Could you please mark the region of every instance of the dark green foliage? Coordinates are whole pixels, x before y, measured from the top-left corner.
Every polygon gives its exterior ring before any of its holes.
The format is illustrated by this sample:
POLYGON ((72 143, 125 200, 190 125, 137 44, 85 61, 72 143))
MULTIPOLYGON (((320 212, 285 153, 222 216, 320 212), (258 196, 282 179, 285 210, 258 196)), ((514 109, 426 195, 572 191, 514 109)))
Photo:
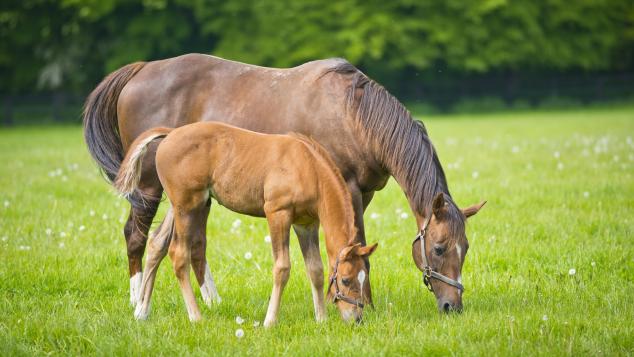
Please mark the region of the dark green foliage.
POLYGON ((104 75, 126 63, 163 58, 189 52, 209 53, 241 61, 271 66, 290 66, 314 59, 328 57, 344 57, 376 78, 392 78, 389 88, 398 88, 397 78, 411 83, 413 74, 450 72, 462 74, 534 70, 631 71, 634 66, 634 8, 628 0, 597 1, 593 0, 487 1, 418 1, 406 0, 380 1, 262 0, 258 1, 164 0, 127 1, 123 0, 6 0, 0 7, 0 93, 22 93, 43 90, 60 90, 84 93, 95 85, 104 75))

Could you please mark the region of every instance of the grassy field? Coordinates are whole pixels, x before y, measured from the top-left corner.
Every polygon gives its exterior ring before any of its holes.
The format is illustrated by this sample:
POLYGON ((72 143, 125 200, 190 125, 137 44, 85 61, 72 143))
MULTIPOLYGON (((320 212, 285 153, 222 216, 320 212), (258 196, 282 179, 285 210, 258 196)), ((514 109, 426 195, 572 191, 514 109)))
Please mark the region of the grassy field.
POLYGON ((208 224, 208 256, 223 302, 210 309, 201 303, 204 321, 191 325, 168 259, 159 270, 150 320, 135 322, 129 304, 127 262, 122 227, 128 206, 99 175, 84 146, 80 126, 0 129, 0 355, 109 354, 335 355, 395 355, 418 354, 447 355, 632 355, 634 351, 634 281, 634 108, 525 113, 429 118, 424 119, 445 168, 454 200, 464 206, 487 198, 487 206, 468 223, 470 247, 463 273, 465 311, 462 315, 439 316, 433 296, 426 291, 409 253, 416 227, 401 189, 392 181, 377 195, 365 214, 369 242, 379 241, 379 248, 373 256, 371 278, 376 309, 366 311, 364 325, 343 324, 331 305, 328 323, 314 323, 309 285, 296 239, 291 240, 292 272, 282 303, 278 326, 268 330, 253 325, 263 320, 270 291, 272 261, 265 220, 240 216, 214 204, 208 224), (245 337, 236 338, 236 329, 243 328, 245 337), (238 315, 246 322, 237 324, 238 315))

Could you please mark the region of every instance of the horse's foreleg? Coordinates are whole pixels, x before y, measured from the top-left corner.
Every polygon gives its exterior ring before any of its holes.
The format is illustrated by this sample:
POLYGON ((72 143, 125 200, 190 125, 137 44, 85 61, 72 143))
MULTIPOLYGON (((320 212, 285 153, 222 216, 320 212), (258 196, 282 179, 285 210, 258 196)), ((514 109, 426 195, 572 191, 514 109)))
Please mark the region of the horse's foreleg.
POLYGON ((272 249, 274 261, 273 272, 273 276, 274 282, 265 320, 264 327, 271 327, 276 323, 281 299, 281 296, 290 274, 289 236, 292 219, 290 211, 276 211, 274 212, 267 212, 266 216, 268 221, 271 238, 272 249))
POLYGON ((320 254, 319 247, 319 226, 300 226, 294 225, 293 227, 297 235, 305 263, 307 274, 311 282, 312 295, 314 304, 315 316, 317 322, 326 321, 326 309, 324 299, 324 284, 323 265, 320 254))
MULTIPOLYGON (((355 218, 355 226, 357 229, 357 241, 365 245, 366 241, 364 225, 364 219, 363 215, 373 196, 374 192, 362 193, 355 180, 351 180, 346 183, 351 194, 351 195, 355 218)), ((373 306, 372 294, 371 291, 370 284, 364 284, 364 289, 363 293, 368 299, 369 305, 373 306)), ((370 262, 366 257, 365 262, 369 274, 370 271, 370 262)))
POLYGON ((207 306, 211 306, 212 302, 220 303, 222 299, 219 295, 206 258, 206 229, 207 217, 209 213, 209 209, 211 204, 211 200, 208 200, 205 211, 203 214, 205 218, 203 226, 198 232, 200 232, 194 238, 192 245, 192 251, 191 255, 192 263, 192 267, 200 287, 202 297, 207 306))

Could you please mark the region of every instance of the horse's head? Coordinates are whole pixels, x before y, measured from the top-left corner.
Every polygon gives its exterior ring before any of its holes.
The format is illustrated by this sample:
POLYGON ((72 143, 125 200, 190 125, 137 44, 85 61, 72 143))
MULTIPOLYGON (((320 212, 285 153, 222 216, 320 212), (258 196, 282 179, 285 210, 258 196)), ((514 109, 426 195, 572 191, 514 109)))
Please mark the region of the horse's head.
POLYGON ((370 282, 365 261, 375 250, 378 244, 376 243, 370 246, 362 246, 358 243, 346 247, 339 253, 329 281, 328 298, 334 302, 339 310, 341 315, 344 320, 350 322, 354 321, 358 322, 361 320, 364 306, 369 302, 368 294, 370 282))
POLYGON ((469 247, 465 232, 465 222, 467 218, 476 214, 485 203, 485 202, 460 210, 453 201, 440 192, 435 197, 432 204, 432 216, 427 218, 417 217, 421 232, 412 245, 412 255, 417 266, 423 273, 425 283, 436 296, 438 308, 441 312, 462 311, 462 293, 461 270, 469 247), (424 243, 424 254, 423 256, 420 243, 424 243))

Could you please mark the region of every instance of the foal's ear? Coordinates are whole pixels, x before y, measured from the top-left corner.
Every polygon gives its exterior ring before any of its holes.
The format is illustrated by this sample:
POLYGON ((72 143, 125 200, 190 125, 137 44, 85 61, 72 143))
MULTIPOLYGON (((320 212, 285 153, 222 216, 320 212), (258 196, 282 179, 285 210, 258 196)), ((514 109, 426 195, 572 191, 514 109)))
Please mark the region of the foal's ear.
POLYGON ((358 255, 363 257, 364 256, 366 257, 371 255, 376 249, 378 247, 378 243, 375 243, 375 244, 368 246, 361 247, 357 248, 357 253, 358 255))
POLYGON ((462 209, 463 214, 468 218, 474 215, 485 205, 487 201, 485 200, 478 204, 473 205, 469 207, 462 209))
POLYGON ((433 214, 439 217, 443 214, 446 200, 445 199, 444 193, 440 192, 434 197, 434 199, 432 205, 432 210, 433 214))

